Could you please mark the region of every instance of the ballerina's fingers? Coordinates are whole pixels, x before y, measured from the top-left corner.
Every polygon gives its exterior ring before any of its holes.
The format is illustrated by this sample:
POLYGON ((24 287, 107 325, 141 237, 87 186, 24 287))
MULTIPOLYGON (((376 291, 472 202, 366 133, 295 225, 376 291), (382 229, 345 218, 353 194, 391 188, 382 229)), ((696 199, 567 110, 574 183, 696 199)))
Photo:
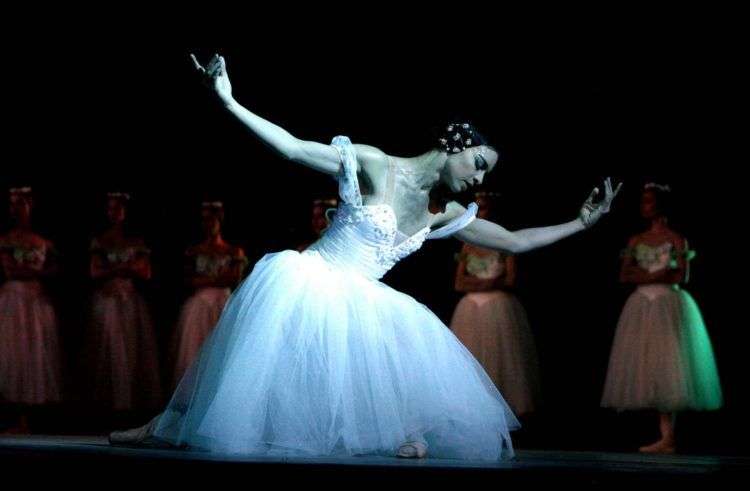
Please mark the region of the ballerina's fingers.
POLYGON ((611 179, 607 178, 605 182, 606 189, 606 193, 603 202, 603 212, 609 212, 611 203, 620 191, 622 187, 622 182, 618 183, 617 189, 612 189, 611 179))
POLYGON ((206 74, 209 78, 216 78, 221 75, 220 74, 220 67, 219 67, 215 65, 207 69, 206 74))
POLYGON ((206 70, 205 69, 198 61, 194 54, 190 53, 192 54, 189 55, 194 65, 194 68, 198 71, 203 74, 205 74, 206 70))
POLYGON ((593 202, 595 198, 599 193, 599 188, 595 187, 591 192, 590 194, 584 203, 584 206, 588 205, 593 206, 593 202))
POLYGON ((224 59, 217 54, 210 60, 207 70, 208 74, 213 77, 217 77, 222 75, 224 73, 225 65, 224 59))

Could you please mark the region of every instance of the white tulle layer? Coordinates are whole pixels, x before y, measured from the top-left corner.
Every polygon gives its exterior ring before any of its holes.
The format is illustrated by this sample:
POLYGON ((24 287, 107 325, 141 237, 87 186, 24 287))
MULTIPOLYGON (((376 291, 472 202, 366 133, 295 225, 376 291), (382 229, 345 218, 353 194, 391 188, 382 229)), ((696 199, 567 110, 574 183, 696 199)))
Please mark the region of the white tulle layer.
POLYGON ((217 326, 181 382, 173 398, 157 424, 155 435, 172 443, 221 452, 249 454, 298 454, 316 456, 370 454, 393 455, 405 441, 423 441, 433 457, 492 460, 513 455, 509 431, 519 424, 482 367, 434 314, 410 297, 381 283, 333 266, 314 251, 287 251, 266 255, 230 299, 217 326))

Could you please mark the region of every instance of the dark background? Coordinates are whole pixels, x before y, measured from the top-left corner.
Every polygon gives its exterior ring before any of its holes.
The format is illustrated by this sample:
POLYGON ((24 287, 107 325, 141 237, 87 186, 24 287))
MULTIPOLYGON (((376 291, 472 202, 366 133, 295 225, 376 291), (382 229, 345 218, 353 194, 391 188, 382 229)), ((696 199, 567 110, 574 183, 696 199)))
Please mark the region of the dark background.
MULTIPOLYGON (((339 133, 399 156, 426 151, 431 130, 450 118, 465 117, 476 123, 500 150, 504 160, 488 179, 485 188, 501 192, 498 220, 510 229, 572 220, 591 188, 607 176, 626 183, 611 213, 591 231, 519 258, 519 296, 529 312, 541 359, 545 404, 517 436, 518 445, 541 448, 630 450, 657 437, 656 417, 653 413, 615 414, 598 408, 614 327, 630 288, 618 285, 619 255, 629 236, 644 228, 637 212, 642 183, 653 180, 672 184, 677 205, 671 221, 697 251, 688 288, 702 309, 714 345, 726 401, 720 412, 680 415, 677 440, 686 453, 748 454, 747 348, 749 339, 742 310, 745 251, 740 214, 745 195, 740 176, 747 152, 736 150, 741 82, 735 77, 737 61, 722 43, 704 36, 666 35, 643 40, 636 31, 617 39, 519 36, 507 45, 489 36, 426 41, 392 33, 354 46, 332 36, 300 35, 291 45, 256 36, 232 48, 177 48, 96 43, 8 47, 3 85, 4 152, 0 188, 30 184, 35 190, 35 227, 59 247, 63 272, 49 287, 58 305, 67 363, 68 401, 37 418, 41 432, 98 432, 114 423, 86 403, 84 337, 90 284, 86 277, 88 240, 104 226, 105 192, 122 189, 134 195, 129 217, 133 232, 143 234, 154 251, 154 280, 143 288, 153 308, 162 344, 166 348, 182 297, 182 250, 199 237, 199 203, 204 199, 223 199, 227 208, 225 237, 244 246, 253 262, 267 252, 298 245, 309 220, 310 200, 336 194, 334 181, 280 159, 252 138, 211 100, 192 72, 187 53, 193 51, 204 61, 217 50, 225 56, 237 100, 301 138, 326 142, 339 133)), ((452 291, 454 256, 461 244, 451 240, 431 242, 384 277, 385 282, 418 298, 447 322, 459 296, 452 291)), ((363 29, 357 39, 376 37, 371 29, 363 29)), ((0 231, 8 230, 7 213, 1 214, 0 231)))

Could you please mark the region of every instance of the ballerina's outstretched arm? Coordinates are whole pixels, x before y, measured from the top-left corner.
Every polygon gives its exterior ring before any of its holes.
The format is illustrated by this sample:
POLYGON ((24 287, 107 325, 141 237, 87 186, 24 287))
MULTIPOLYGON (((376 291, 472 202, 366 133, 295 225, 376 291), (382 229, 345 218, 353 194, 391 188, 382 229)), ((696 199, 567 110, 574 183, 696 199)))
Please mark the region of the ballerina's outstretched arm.
POLYGON ((605 197, 600 201, 594 204, 594 199, 599 193, 599 189, 595 188, 582 207, 578 218, 569 222, 557 225, 510 231, 499 225, 483 219, 477 219, 453 235, 458 239, 477 246, 513 253, 521 253, 548 245, 588 228, 594 225, 604 214, 609 212, 612 201, 621 188, 621 184, 613 191, 611 181, 608 177, 605 181, 605 197))
POLYGON ((221 56, 215 55, 204 68, 191 53, 191 58, 195 68, 203 79, 204 84, 214 93, 228 111, 233 115, 259 139, 278 153, 284 158, 301 164, 321 172, 332 175, 337 173, 340 167, 340 157, 338 151, 333 147, 329 145, 298 139, 282 128, 258 116, 236 102, 232 95, 232 89, 226 69, 225 59, 221 56))

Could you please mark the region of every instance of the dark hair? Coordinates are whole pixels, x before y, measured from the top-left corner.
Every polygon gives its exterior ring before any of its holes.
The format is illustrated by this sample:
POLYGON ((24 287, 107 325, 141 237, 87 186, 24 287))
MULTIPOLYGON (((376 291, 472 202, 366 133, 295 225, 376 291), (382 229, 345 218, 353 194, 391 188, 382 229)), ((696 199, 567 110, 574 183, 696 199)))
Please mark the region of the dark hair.
POLYGON ((117 191, 113 192, 107 192, 107 200, 116 200, 126 208, 131 198, 131 194, 124 192, 117 191))
POLYGON ((439 133, 435 142, 435 146, 441 150, 451 154, 460 153, 468 148, 485 145, 488 145, 488 141, 477 129, 474 125, 468 122, 455 122, 445 125, 439 133))
POLYGON ((29 201, 33 200, 33 193, 31 187, 17 187, 9 189, 9 198, 16 197, 21 197, 29 201))
POLYGON ((206 200, 201 203, 201 216, 205 213, 216 217, 222 224, 224 220, 224 206, 223 202, 218 200, 210 201, 206 200))

